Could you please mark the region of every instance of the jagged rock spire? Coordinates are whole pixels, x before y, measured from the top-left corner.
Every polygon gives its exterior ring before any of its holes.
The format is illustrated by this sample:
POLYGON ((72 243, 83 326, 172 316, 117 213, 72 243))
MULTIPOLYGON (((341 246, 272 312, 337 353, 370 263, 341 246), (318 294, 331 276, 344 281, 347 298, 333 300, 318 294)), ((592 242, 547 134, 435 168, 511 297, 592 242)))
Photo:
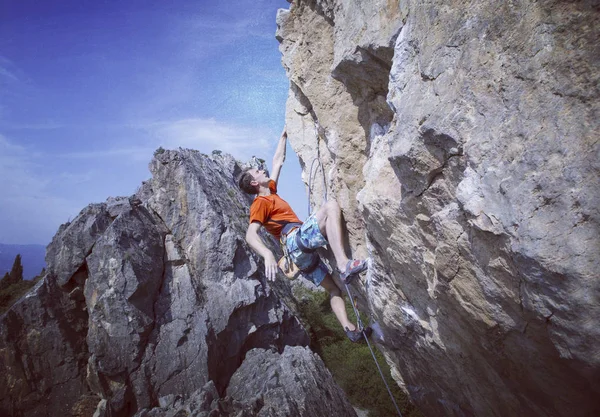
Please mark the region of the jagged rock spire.
POLYGON ((211 158, 195 150, 159 151, 149 165, 153 178, 143 184, 135 195, 128 198, 109 198, 105 203, 88 205, 72 222, 61 226, 47 250, 48 273, 32 292, 0 318, 0 351, 5 352, 4 371, 0 377, 0 411, 15 416, 66 415, 70 413, 103 416, 134 416, 173 415, 182 410, 192 414, 212 411, 216 415, 257 415, 263 408, 273 415, 288 415, 286 410, 318 410, 323 402, 329 403, 320 415, 351 415, 355 413, 319 358, 308 350, 308 336, 284 300, 290 289, 269 287, 258 259, 244 241, 250 199, 237 188, 235 176, 242 170, 232 156, 215 154, 211 158), (264 385, 240 386, 240 382, 254 377, 257 367, 245 365, 247 356, 258 367, 263 367, 264 385), (283 384, 284 380, 294 381, 296 370, 308 384, 283 384))

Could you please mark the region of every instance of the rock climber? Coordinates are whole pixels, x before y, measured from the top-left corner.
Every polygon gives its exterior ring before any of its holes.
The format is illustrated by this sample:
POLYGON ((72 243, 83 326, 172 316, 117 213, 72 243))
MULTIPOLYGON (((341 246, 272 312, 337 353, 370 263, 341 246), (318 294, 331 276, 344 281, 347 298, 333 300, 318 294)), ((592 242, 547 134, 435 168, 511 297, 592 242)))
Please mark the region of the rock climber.
POLYGON ((297 265, 304 276, 318 286, 322 286, 329 293, 331 308, 351 341, 358 342, 363 338, 363 330, 368 338, 371 328, 358 329, 348 318, 341 290, 331 276, 327 267, 314 251, 318 248, 329 244, 334 255, 341 278, 347 283, 355 276, 368 268, 368 260, 356 260, 347 258, 343 245, 341 209, 336 201, 329 201, 315 213, 302 223, 287 202, 277 194, 277 182, 285 158, 287 137, 286 128, 283 129, 273 160, 271 177, 264 169, 250 168, 243 171, 239 178, 239 187, 247 193, 256 196, 250 208, 250 222, 246 235, 246 240, 253 250, 264 258, 266 276, 271 281, 275 281, 278 265, 273 253, 263 242, 258 233, 262 226, 284 245, 293 263, 297 265))

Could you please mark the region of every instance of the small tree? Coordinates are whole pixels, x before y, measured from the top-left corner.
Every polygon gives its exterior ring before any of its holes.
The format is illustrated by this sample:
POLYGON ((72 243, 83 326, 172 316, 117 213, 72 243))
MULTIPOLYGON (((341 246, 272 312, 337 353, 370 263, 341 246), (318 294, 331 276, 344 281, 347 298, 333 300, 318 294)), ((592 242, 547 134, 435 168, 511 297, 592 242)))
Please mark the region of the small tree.
POLYGON ((10 285, 10 276, 8 272, 6 272, 2 279, 0 281, 0 291, 6 288, 10 285))
POLYGON ((14 261, 11 271, 6 273, 0 282, 0 290, 7 288, 12 285, 21 282, 23 279, 23 268, 21 262, 21 255, 17 254, 14 261))
POLYGON ((16 283, 23 280, 23 267, 21 261, 21 255, 17 254, 11 270, 10 275, 12 283, 16 283))
POLYGON ((16 257, 10 273, 6 273, 0 282, 0 315, 8 309, 30 289, 38 281, 27 281, 23 280, 23 267, 21 263, 21 256, 17 255, 16 257))

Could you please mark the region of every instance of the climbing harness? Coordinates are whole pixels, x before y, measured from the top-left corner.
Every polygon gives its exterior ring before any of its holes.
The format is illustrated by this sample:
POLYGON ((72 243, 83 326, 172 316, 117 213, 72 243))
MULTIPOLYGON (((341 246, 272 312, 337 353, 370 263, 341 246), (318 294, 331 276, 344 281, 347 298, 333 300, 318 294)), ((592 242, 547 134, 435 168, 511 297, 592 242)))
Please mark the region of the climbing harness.
POLYGON ((299 223, 288 223, 283 227, 280 239, 280 244, 283 254, 282 258, 278 262, 278 266, 287 278, 291 279, 295 279, 299 274, 300 270, 296 264, 292 260, 288 250, 286 242, 288 234, 292 232, 295 228, 299 227, 299 223))
POLYGON ((301 271, 302 272, 308 274, 314 271, 318 267, 320 260, 319 256, 315 253, 316 249, 309 248, 304 245, 301 239, 301 223, 271 220, 270 217, 267 221, 272 221, 284 226, 283 227, 280 238, 280 244, 283 252, 283 256, 278 262, 279 267, 286 277, 290 279, 295 279, 301 271), (294 239, 297 246, 302 252, 312 254, 311 262, 307 267, 301 268, 296 265, 292 260, 287 247, 287 239, 288 235, 296 230, 297 229, 294 239))
MULTIPOLYGON (((400 410, 393 395, 375 355, 362 322, 357 308, 346 280, 342 280, 356 316, 358 328, 362 331, 363 337, 366 342, 383 382, 399 416, 402 417, 400 410)), ((310 217, 311 210, 312 182, 320 166, 323 179, 324 202, 327 202, 327 190, 324 170, 320 160, 319 140, 321 137, 318 127, 318 122, 313 114, 313 119, 315 126, 315 133, 317 137, 317 155, 312 161, 309 175, 308 194, 308 213, 310 217), (316 161, 317 163, 317 167, 313 174, 313 167, 316 161)), ((304 251, 304 249, 298 244, 299 248, 304 251)), ((297 238, 297 243, 300 241, 297 238)))

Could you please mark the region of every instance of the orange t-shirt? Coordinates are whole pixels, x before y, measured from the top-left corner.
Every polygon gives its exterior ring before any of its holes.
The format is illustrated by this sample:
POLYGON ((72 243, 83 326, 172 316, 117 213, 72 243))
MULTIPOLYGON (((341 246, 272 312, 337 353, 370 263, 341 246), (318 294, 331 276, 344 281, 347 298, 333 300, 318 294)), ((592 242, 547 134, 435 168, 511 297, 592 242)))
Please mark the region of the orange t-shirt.
POLYGON ((272 194, 268 196, 257 196, 254 200, 250 208, 250 223, 255 222, 261 223, 267 230, 278 239, 284 226, 274 221, 280 221, 302 223, 292 209, 288 203, 276 194, 277 188, 275 181, 271 180, 269 183, 269 188, 272 194))

